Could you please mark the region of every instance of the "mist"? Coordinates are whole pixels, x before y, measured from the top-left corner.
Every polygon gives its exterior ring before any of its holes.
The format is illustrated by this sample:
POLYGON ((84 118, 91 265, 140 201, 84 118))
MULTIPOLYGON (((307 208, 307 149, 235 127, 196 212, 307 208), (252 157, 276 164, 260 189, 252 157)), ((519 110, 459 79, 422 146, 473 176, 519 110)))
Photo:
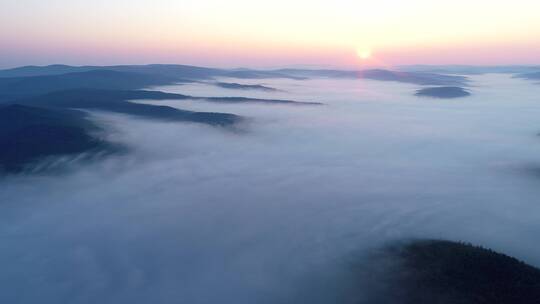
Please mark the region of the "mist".
MULTIPOLYGON (((539 86, 501 74, 471 75, 471 96, 454 100, 425 99, 413 95, 418 85, 360 79, 264 80, 260 84, 280 91, 242 91, 243 96, 325 103, 321 106, 307 106, 215 103, 198 100, 143 101, 188 110, 234 113, 250 118, 234 129, 187 123, 153 121, 92 111, 92 119, 107 127, 107 140, 129 148, 128 152, 108 156, 101 161, 83 162, 73 159, 61 159, 70 169, 60 174, 18 175, 0 180, 0 262, 3 266, 1 303, 294 303, 328 303, 361 301, 368 286, 352 280, 348 263, 389 242, 413 238, 438 238, 470 242, 503 252, 540 267, 540 246, 536 245, 540 219, 540 187, 539 86)), ((154 88, 194 96, 232 96, 235 91, 201 83, 154 88)))

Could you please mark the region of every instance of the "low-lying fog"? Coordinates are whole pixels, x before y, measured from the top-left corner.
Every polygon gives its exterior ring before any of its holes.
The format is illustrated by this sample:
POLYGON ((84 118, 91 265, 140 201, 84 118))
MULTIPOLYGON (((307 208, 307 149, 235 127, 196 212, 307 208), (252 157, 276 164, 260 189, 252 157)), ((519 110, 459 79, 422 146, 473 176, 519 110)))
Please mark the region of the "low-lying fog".
POLYGON ((540 220, 540 86, 504 75, 473 76, 472 97, 450 100, 415 97, 416 85, 362 80, 276 80, 244 81, 276 88, 281 92, 238 91, 202 84, 161 87, 164 91, 200 96, 246 96, 324 102, 325 106, 306 106, 247 104, 225 104, 195 101, 144 101, 187 109, 235 113, 252 118, 235 131, 192 124, 157 122, 94 112, 93 116, 110 128, 110 140, 128 145, 132 151, 83 165, 73 163, 70 172, 54 175, 10 177, 0 181, 0 286, 1 303, 335 303, 348 283, 347 265, 351 258, 391 241, 415 237, 442 238, 487 246, 540 267, 540 247, 537 243, 540 220))

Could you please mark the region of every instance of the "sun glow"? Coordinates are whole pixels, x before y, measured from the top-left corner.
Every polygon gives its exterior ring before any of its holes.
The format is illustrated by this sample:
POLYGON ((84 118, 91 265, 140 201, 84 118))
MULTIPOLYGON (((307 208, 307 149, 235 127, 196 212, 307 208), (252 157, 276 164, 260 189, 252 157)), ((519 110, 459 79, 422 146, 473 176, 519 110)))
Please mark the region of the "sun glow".
POLYGON ((367 60, 367 59, 371 58, 372 54, 372 51, 369 49, 358 49, 357 52, 358 57, 363 60, 367 60))

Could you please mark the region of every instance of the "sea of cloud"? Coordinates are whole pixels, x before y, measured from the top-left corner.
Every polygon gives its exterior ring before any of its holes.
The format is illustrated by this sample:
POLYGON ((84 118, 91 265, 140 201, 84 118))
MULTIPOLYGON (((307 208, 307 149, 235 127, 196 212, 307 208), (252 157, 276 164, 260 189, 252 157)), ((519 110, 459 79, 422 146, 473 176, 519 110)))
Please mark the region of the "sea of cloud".
POLYGON ((250 118, 234 129, 136 119, 129 116, 93 113, 94 119, 108 128, 107 139, 129 148, 126 152, 90 162, 62 159, 70 169, 63 173, 11 176, 0 181, 0 303, 329 303, 362 301, 362 284, 351 280, 350 259, 393 241, 414 238, 440 238, 470 242, 499 250, 540 267, 540 247, 537 243, 540 220, 540 86, 504 75, 473 76, 470 98, 445 100, 414 97, 415 85, 363 80, 260 80, 261 84, 278 88, 279 92, 238 91, 218 88, 207 84, 191 84, 158 88, 165 91, 198 96, 243 96, 323 102, 324 106, 303 106, 252 104, 222 104, 195 100, 147 102, 200 111, 230 112, 250 118))

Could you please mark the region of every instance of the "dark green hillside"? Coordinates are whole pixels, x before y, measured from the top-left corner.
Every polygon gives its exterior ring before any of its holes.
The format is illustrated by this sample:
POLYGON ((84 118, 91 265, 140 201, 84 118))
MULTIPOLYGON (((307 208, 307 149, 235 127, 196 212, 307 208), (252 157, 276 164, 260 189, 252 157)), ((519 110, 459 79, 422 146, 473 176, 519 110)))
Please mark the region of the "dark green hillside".
POLYGON ((18 105, 6 105, 0 107, 0 172, 17 172, 23 170, 27 165, 44 157, 66 155, 107 149, 108 145, 99 139, 90 134, 98 128, 85 118, 85 113, 71 110, 56 110, 18 105))

